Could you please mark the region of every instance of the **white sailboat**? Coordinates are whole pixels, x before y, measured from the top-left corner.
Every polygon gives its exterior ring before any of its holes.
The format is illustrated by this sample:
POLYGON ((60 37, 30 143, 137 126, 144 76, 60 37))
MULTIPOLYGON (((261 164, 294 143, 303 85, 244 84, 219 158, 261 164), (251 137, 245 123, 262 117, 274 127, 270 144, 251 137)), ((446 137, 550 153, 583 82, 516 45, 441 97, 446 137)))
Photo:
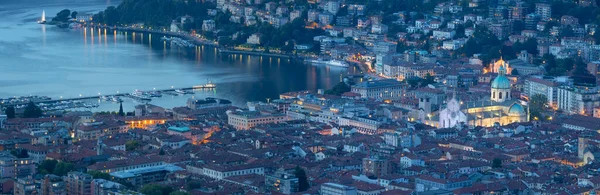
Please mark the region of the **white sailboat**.
POLYGON ((39 24, 45 24, 46 23, 46 19, 45 10, 43 10, 41 20, 38 21, 39 24))

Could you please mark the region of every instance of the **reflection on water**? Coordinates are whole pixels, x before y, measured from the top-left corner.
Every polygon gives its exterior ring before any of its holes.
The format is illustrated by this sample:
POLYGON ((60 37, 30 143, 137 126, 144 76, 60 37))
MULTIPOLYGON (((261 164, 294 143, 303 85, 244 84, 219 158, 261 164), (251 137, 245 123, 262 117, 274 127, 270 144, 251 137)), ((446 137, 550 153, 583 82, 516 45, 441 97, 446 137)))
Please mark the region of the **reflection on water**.
MULTIPOLYGON (((241 105, 248 101, 264 101, 268 98, 274 99, 281 93, 289 91, 325 89, 330 88, 339 81, 340 74, 346 75, 348 71, 344 69, 305 65, 292 60, 260 56, 236 55, 220 55, 215 47, 203 46, 184 48, 174 46, 170 42, 161 40, 162 35, 111 31, 97 28, 63 29, 48 25, 39 25, 33 22, 41 10, 27 7, 28 3, 23 3, 22 14, 0 12, 0 70, 0 97, 31 95, 46 95, 56 99, 61 96, 65 98, 81 95, 85 96, 101 94, 110 94, 115 92, 128 93, 135 89, 147 90, 173 87, 180 88, 203 84, 210 80, 218 85, 218 90, 209 92, 201 91, 194 95, 195 99, 209 96, 230 99, 237 105, 241 105)), ((108 3, 103 0, 82 0, 81 7, 71 5, 69 0, 54 0, 52 5, 43 6, 48 15, 53 15, 67 5, 76 10, 100 10, 108 3)), ((169 107, 184 105, 187 96, 170 97, 166 96, 158 100, 152 100, 153 104, 169 107)), ((98 109, 111 110, 115 105, 109 104, 98 109)), ((125 103, 125 109, 132 109, 134 103, 125 103)), ((38 0, 22 0, 44 3, 49 2, 38 0)), ((18 10, 19 1, 11 5, 18 10)))

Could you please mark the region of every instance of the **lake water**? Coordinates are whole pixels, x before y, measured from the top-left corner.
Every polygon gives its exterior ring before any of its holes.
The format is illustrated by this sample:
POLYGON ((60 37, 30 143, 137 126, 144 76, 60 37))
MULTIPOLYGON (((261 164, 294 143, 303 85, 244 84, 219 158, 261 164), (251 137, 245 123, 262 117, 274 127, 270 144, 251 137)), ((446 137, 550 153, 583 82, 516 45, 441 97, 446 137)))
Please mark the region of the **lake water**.
MULTIPOLYGON (((243 55, 219 55, 214 47, 179 48, 160 40, 160 36, 151 34, 110 32, 96 29, 61 29, 54 26, 37 24, 43 9, 49 19, 59 11, 66 8, 77 11, 81 14, 97 12, 110 5, 116 5, 121 1, 111 0, 0 0, 0 97, 36 95, 45 95, 54 99, 103 94, 127 93, 136 89, 145 90, 189 87, 205 83, 210 80, 218 86, 215 91, 200 91, 193 95, 183 96, 167 96, 154 100, 150 103, 168 108, 185 105, 185 101, 189 98, 219 97, 231 100, 237 105, 244 105, 246 101, 264 101, 268 98, 277 98, 280 93, 291 91, 325 89, 330 88, 340 81, 340 76, 359 70, 306 65, 285 59, 243 55)), ((114 111, 118 109, 118 104, 104 103, 94 111, 107 110, 114 111)), ((132 110, 135 102, 128 100, 124 103, 125 110, 132 110)))

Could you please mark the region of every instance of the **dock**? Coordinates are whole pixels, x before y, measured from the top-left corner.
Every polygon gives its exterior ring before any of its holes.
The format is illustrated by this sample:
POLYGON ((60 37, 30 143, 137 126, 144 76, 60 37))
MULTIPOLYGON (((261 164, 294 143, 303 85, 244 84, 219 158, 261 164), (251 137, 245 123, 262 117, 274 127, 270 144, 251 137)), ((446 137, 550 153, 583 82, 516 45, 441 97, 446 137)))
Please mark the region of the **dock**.
POLYGON ((281 58, 285 58, 289 59, 293 58, 293 56, 284 54, 279 54, 263 52, 253 51, 246 51, 234 50, 220 49, 218 50, 220 54, 224 54, 228 55, 237 54, 249 55, 258 56, 272 57, 281 58))
MULTIPOLYGON (((106 94, 102 95, 84 96, 71 98, 51 99, 35 99, 32 101, 36 104, 43 103, 48 104, 55 103, 63 101, 92 100, 99 99, 104 96, 108 96, 123 97, 132 98, 130 93, 117 93, 113 94, 106 94)), ((180 88, 176 88, 162 89, 152 90, 152 92, 157 92, 169 94, 175 93, 176 90, 181 90, 188 91, 192 90, 201 89, 212 90, 216 88, 216 85, 212 83, 208 83, 208 84, 189 87, 180 88)), ((16 103, 1 103, 0 101, 0 106, 4 107, 13 106, 25 105, 29 103, 29 101, 23 101, 16 103)), ((16 98, 8 98, 8 100, 14 99, 16 98)))

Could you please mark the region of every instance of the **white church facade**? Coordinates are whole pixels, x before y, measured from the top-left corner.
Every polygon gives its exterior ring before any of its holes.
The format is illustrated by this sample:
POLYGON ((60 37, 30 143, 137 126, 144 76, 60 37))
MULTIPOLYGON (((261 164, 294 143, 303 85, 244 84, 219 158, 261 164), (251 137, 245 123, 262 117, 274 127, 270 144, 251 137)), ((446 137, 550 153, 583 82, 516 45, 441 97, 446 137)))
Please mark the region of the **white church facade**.
POLYGON ((438 112, 429 114, 430 117, 423 119, 426 124, 440 128, 451 128, 457 125, 462 124, 470 126, 479 126, 488 127, 496 125, 494 124, 505 125, 517 122, 525 122, 529 121, 527 112, 518 100, 513 100, 511 94, 511 85, 510 81, 506 76, 506 69, 502 65, 499 69, 499 75, 493 81, 491 85, 491 90, 490 97, 474 101, 464 102, 457 100, 455 96, 447 102, 446 107, 438 112))

